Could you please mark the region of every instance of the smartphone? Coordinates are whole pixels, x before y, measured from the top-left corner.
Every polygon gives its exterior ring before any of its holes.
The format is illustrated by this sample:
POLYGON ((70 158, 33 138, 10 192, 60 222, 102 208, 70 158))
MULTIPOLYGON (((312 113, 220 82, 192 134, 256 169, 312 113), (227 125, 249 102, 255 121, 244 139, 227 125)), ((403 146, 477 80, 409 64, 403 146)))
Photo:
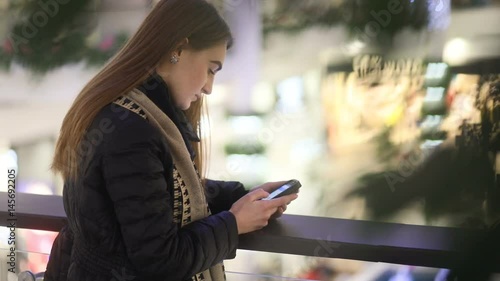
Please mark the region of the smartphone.
POLYGON ((300 187, 301 187, 301 183, 297 180, 293 179, 284 184, 280 187, 271 193, 268 197, 260 199, 263 200, 269 200, 281 197, 282 196, 288 195, 290 194, 297 193, 300 187))

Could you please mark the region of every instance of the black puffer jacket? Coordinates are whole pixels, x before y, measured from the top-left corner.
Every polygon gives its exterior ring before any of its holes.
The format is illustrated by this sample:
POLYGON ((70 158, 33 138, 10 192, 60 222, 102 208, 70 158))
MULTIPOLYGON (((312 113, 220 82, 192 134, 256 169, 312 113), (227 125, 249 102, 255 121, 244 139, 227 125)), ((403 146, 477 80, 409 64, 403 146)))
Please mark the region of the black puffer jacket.
MULTIPOLYGON (((169 148, 161 133, 140 116, 126 109, 110 104, 103 109, 94 120, 86 135, 88 142, 79 152, 82 162, 78 181, 65 183, 63 194, 64 205, 69 224, 62 229, 54 243, 45 275, 45 281, 101 281, 120 280, 149 281, 190 280, 191 276, 208 268, 225 259, 234 258, 238 241, 237 227, 234 215, 228 211, 232 204, 247 192, 240 183, 207 180, 208 200, 212 215, 201 220, 193 222, 182 228, 173 221, 173 165, 169 148)), ((189 142, 197 137, 186 123, 183 113, 173 107, 169 97, 167 87, 158 75, 154 74, 139 88, 160 108, 171 118, 180 130, 190 151, 194 155, 189 142)))

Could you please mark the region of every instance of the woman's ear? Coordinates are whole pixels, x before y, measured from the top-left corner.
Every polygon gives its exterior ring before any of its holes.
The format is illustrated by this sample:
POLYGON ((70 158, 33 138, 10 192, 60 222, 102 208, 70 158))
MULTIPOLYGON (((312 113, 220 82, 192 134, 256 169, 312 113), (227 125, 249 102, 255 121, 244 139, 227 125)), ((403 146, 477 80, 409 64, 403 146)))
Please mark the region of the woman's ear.
POLYGON ((175 49, 175 53, 180 57, 181 54, 183 50, 188 48, 189 46, 189 39, 187 38, 185 38, 178 43, 175 49))

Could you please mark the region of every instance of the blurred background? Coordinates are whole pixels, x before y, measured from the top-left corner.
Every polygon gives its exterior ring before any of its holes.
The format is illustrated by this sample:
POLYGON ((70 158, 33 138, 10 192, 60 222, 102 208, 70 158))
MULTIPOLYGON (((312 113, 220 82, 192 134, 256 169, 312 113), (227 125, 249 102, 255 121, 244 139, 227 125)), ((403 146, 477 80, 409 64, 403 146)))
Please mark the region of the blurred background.
MULTIPOLYGON (((439 226, 485 228, 498 220, 500 208, 500 0, 211 0, 227 20, 235 36, 235 45, 228 53, 223 71, 217 75, 213 93, 208 97, 209 113, 203 120, 205 127, 202 137, 210 139, 211 147, 209 178, 242 181, 248 189, 263 182, 296 178, 302 182, 300 197, 289 206, 287 213, 304 215, 439 226)), ((62 196, 63 180, 49 171, 60 124, 71 103, 82 88, 135 31, 157 0, 0 0, 0 169, 17 169, 17 192, 62 196)), ((238 250, 238 258, 225 262, 229 280, 282 280, 269 276, 282 276, 314 280, 442 280, 442 270, 355 261, 324 259, 238 250), (267 275, 258 278, 245 273, 267 275)), ((44 271, 52 243, 57 233, 19 228, 17 238, 23 261, 17 264, 20 270, 44 271)), ((6 248, 8 230, 0 227, 0 252, 6 248)), ((0 174, 0 191, 7 191, 7 174, 0 174)))

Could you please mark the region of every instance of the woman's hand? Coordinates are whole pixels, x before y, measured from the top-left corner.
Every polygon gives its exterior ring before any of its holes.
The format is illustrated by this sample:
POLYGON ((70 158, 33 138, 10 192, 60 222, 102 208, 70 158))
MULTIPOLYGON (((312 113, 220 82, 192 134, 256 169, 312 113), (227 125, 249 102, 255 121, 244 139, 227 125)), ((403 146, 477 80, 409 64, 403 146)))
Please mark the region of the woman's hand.
MULTIPOLYGON (((277 189, 287 182, 288 181, 280 181, 276 182, 268 182, 261 185, 255 187, 250 190, 250 192, 251 192, 258 189, 262 189, 267 192, 270 193, 277 189)), ((278 218, 286 211, 287 207, 287 204, 285 204, 281 206, 276 210, 276 212, 269 218, 274 219, 278 218)))
MULTIPOLYGON (((238 234, 242 234, 254 231, 262 228, 267 225, 269 220, 274 214, 279 213, 279 208, 285 206, 298 197, 297 193, 270 200, 259 200, 266 197, 270 194, 262 188, 254 189, 234 203, 229 211, 233 213, 236 218, 238 229, 238 234)), ((275 188, 279 186, 278 184, 275 188)))

